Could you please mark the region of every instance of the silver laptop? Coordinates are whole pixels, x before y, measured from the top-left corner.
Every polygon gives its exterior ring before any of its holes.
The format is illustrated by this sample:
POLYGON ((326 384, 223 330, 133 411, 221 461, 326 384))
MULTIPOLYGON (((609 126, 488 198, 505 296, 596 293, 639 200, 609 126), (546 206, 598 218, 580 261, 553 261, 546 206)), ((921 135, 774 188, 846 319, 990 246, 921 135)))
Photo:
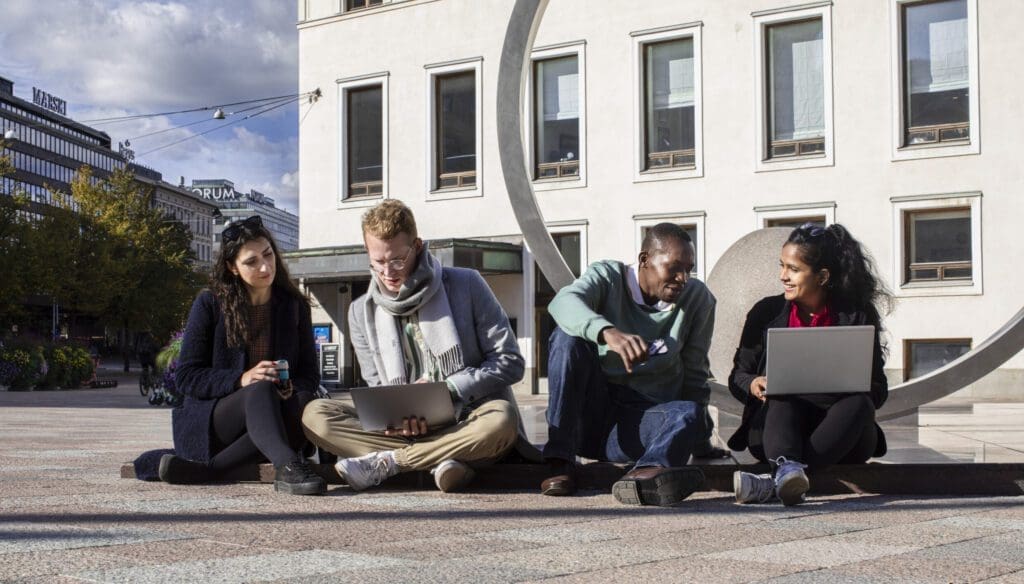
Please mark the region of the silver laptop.
POLYGON ((859 326, 805 327, 799 328, 773 328, 768 330, 766 377, 767 381, 766 394, 771 396, 780 395, 814 393, 853 393, 870 391, 875 328, 869 325, 859 326))
POLYGON ((455 412, 451 394, 447 384, 443 382, 352 388, 350 391, 362 428, 367 431, 383 431, 389 428, 401 429, 403 417, 419 416, 425 418, 429 428, 437 428, 453 424, 455 420, 455 412))

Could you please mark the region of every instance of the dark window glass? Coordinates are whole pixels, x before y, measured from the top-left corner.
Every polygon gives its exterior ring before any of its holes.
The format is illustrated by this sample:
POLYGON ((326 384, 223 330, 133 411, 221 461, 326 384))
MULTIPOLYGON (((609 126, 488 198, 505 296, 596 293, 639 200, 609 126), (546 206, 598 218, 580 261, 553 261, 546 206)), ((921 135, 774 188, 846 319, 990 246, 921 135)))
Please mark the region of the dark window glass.
POLYGON ((347 90, 347 144, 348 196, 372 196, 382 194, 383 147, 382 122, 382 86, 376 86, 347 90))
POLYGON ((535 150, 535 178, 579 177, 579 144, 580 128, 578 58, 574 55, 535 62, 534 72, 535 150))
POLYGON ((970 279, 972 275, 972 244, 971 221, 969 208, 952 210, 917 212, 910 213, 908 223, 908 263, 906 267, 906 281, 945 280, 955 280, 970 279))
POLYGON ((768 101, 767 105, 769 146, 766 158, 774 158, 824 154, 825 113, 824 108, 825 79, 824 74, 823 32, 821 18, 767 26, 766 66, 768 81, 768 101))
POLYGON ((908 379, 919 377, 944 366, 970 351, 971 339, 951 339, 938 341, 930 340, 905 340, 906 364, 903 378, 908 379))
POLYGON ((695 163, 695 136, 694 113, 695 93, 693 51, 693 40, 689 38, 644 45, 644 72, 646 169, 678 167, 693 167, 695 163))
POLYGON ((944 0, 905 5, 902 10, 903 71, 904 145, 910 145, 969 139, 969 74, 967 33, 968 32, 966 0, 944 0))
POLYGON ((448 188, 474 185, 476 176, 476 146, 475 73, 471 71, 436 77, 436 108, 435 117, 437 160, 437 176, 435 180, 435 188, 448 188))

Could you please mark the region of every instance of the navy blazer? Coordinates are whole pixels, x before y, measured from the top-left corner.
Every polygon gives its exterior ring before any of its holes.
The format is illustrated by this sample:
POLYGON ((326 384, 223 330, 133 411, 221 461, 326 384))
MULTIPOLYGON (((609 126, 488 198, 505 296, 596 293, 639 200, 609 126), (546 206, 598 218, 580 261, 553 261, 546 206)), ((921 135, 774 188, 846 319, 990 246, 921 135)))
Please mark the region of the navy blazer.
MULTIPOLYGON (((207 461, 211 458, 211 417, 217 400, 238 390, 236 386, 246 369, 246 352, 244 348, 228 348, 224 316, 213 293, 204 289, 194 301, 185 330, 175 374, 176 387, 185 397, 183 403, 172 412, 172 424, 175 450, 178 455, 190 460, 207 461)), ((307 402, 312 399, 319 385, 320 379, 312 330, 310 306, 274 286, 272 290, 272 316, 273 354, 275 359, 288 359, 289 373, 298 399, 307 402)))
MULTIPOLYGON (((792 304, 781 295, 765 297, 753 306, 747 315, 740 342, 734 357, 734 366, 729 378, 729 389, 733 396, 744 405, 741 425, 729 440, 728 445, 732 450, 741 451, 748 448, 748 432, 753 428, 759 430, 758 425, 763 425, 764 403, 750 394, 750 385, 755 378, 765 374, 767 353, 767 332, 769 328, 787 328, 792 304)), ((888 383, 884 371, 884 355, 880 342, 879 328, 876 324, 872 366, 870 396, 876 410, 886 401, 888 394, 888 383)), ((839 326, 866 325, 870 323, 865 312, 836 309, 835 324, 839 326)), ((879 440, 873 457, 883 456, 887 449, 884 433, 876 424, 879 440)))

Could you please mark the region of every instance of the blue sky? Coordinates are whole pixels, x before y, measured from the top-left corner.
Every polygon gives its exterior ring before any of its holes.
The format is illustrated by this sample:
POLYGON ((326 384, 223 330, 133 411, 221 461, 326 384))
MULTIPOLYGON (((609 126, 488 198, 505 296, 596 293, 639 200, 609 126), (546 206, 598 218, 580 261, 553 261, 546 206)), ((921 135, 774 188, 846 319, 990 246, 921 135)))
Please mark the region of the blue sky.
MULTIPOLYGON (((33 86, 67 100, 69 118, 81 120, 178 110, 309 91, 315 88, 298 88, 297 8, 295 0, 159 0, 148 2, 122 0, 3 0, 3 17, 0 26, 0 75, 15 82, 15 95, 31 100, 33 86)), ((232 107, 225 121, 206 121, 146 138, 141 135, 211 118, 210 112, 185 116, 158 117, 113 124, 88 124, 110 133, 115 149, 118 142, 130 138, 139 162, 162 172, 167 182, 207 178, 227 178, 240 190, 256 189, 275 198, 279 207, 297 211, 297 131, 300 117, 312 104, 292 104, 256 118, 226 126, 246 114, 231 115, 232 107), (149 154, 145 152, 219 126, 224 128, 149 154)))

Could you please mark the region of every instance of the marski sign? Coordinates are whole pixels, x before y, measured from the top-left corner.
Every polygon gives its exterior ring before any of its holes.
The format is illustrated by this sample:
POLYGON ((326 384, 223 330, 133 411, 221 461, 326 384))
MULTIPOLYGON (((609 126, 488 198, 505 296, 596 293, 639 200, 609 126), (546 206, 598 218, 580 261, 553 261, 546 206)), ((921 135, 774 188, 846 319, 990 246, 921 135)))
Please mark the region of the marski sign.
POLYGON ((33 87, 33 102, 34 104, 62 115, 66 115, 66 110, 67 102, 59 97, 52 95, 41 89, 33 87))

